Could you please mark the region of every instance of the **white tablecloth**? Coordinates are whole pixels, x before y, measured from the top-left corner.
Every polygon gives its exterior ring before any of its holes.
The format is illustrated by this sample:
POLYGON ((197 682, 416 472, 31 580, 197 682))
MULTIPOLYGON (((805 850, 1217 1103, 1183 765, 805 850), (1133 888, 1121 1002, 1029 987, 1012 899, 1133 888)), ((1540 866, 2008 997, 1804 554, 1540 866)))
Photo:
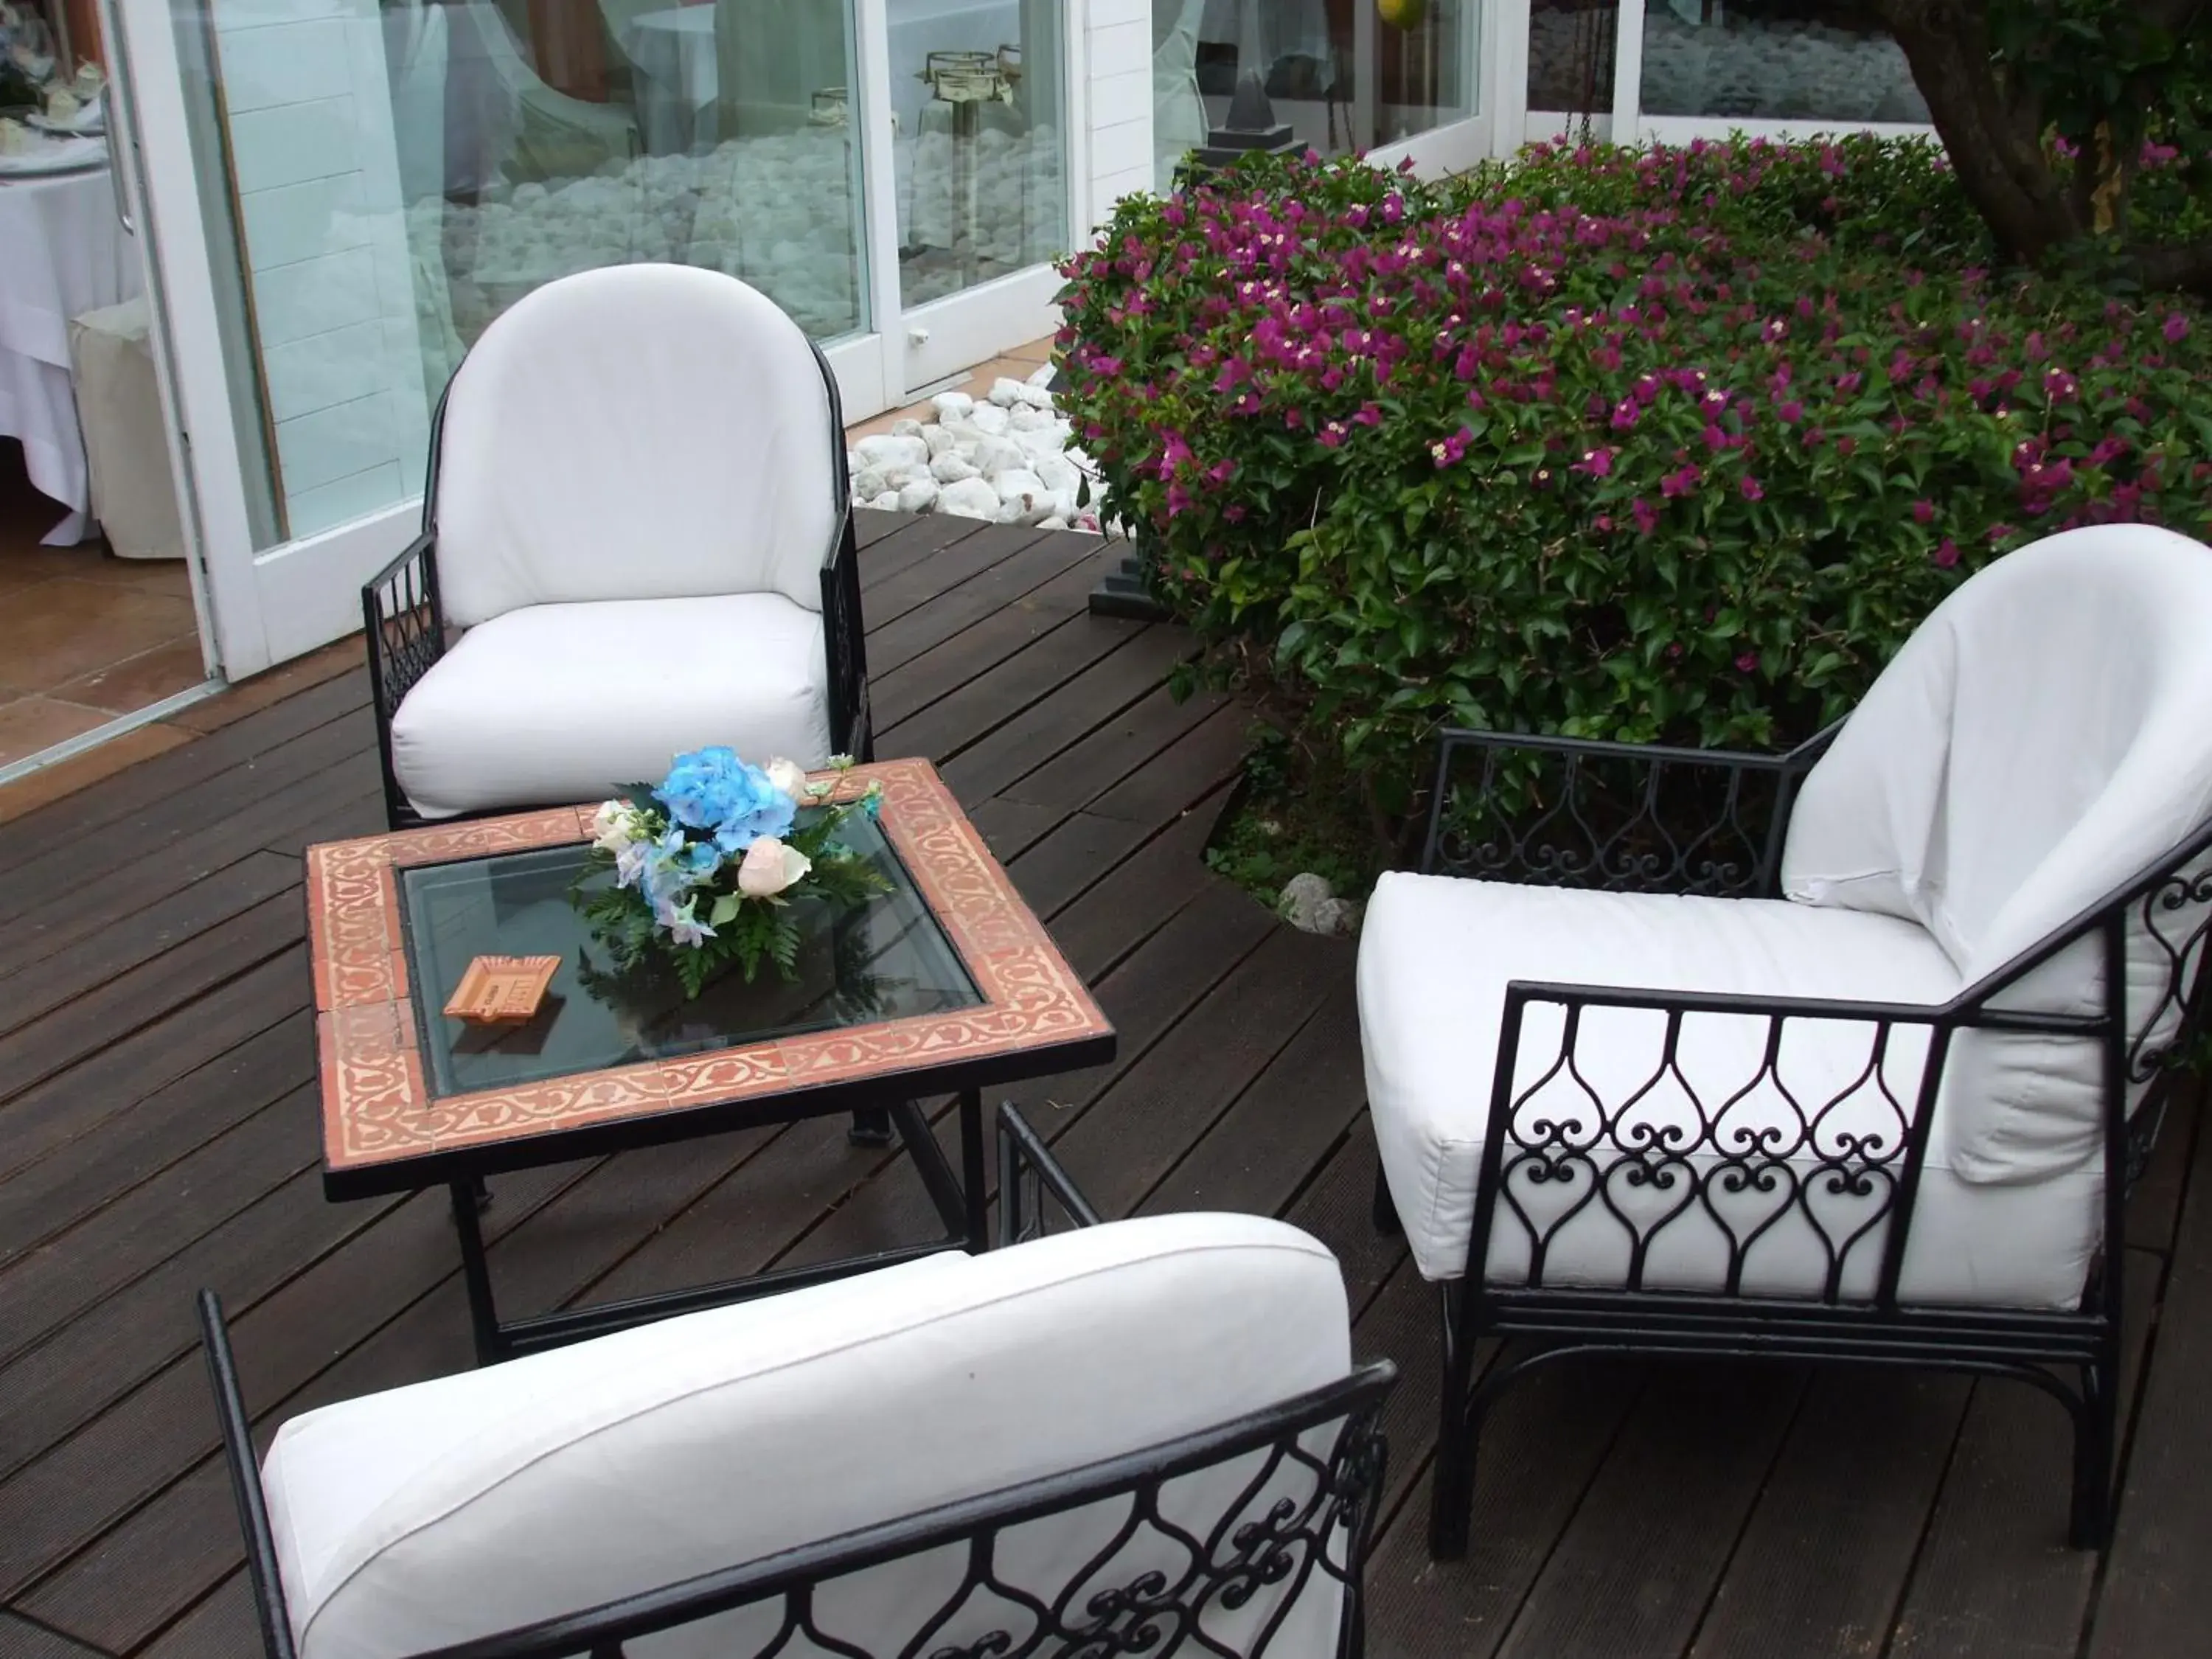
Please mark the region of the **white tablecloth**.
POLYGON ((118 220, 112 178, 105 167, 80 173, 0 180, 0 432, 22 441, 31 481, 69 513, 45 538, 48 544, 71 544, 90 533, 88 474, 70 373, 70 320, 78 314, 136 297, 143 289, 137 249, 118 220))
MULTIPOLYGON (((760 11, 760 1, 681 6, 638 15, 622 33, 620 45, 647 80, 637 94, 641 124, 648 151, 664 154, 710 146, 715 135, 713 111, 720 95, 715 30, 717 15, 734 11, 742 25, 760 11)), ((902 137, 915 137, 930 92, 919 77, 930 51, 990 50, 1021 42, 1019 0, 890 0, 888 21, 892 104, 902 137)), ((763 60, 761 85, 739 94, 757 102, 803 107, 814 90, 850 82, 848 67, 825 51, 805 65, 810 84, 770 84, 791 80, 789 63, 763 60)), ((773 26, 773 9, 761 14, 764 27, 773 26)))

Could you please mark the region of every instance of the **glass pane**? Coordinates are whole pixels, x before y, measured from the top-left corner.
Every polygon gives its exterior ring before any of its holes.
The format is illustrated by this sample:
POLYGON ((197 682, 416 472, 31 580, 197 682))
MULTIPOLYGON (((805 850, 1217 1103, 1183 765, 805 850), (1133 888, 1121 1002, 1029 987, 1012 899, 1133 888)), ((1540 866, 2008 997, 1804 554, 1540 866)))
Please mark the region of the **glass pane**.
POLYGON ((1930 118, 1903 54, 1888 35, 1846 0, 1650 0, 1645 15, 1640 104, 1646 115, 1925 124, 1930 118))
POLYGON ((1188 150, 1206 146, 1211 129, 1224 126, 1235 92, 1247 74, 1257 73, 1279 124, 1287 125, 1297 144, 1331 155, 1388 144, 1478 112, 1481 0, 1152 0, 1155 188, 1169 189, 1175 167, 1188 150))
POLYGON ((200 39, 185 58, 188 100, 207 135, 210 236, 219 269, 241 270, 246 341, 234 371, 234 404, 263 417, 285 538, 297 538, 420 494, 434 404, 465 349, 504 308, 543 283, 586 268, 651 259, 726 270, 764 289, 818 338, 866 326, 859 171, 846 91, 854 82, 851 0, 301 0, 174 1, 179 27, 200 39))
MULTIPOLYGON (((840 909, 815 900, 793 906, 805 937, 793 982, 765 965, 750 986, 733 970, 688 1002, 672 983, 616 974, 568 896, 589 851, 581 845, 409 869, 400 872, 412 993, 437 1094, 466 1092, 798 1034, 975 1006, 982 999, 878 828, 864 820, 844 837, 892 881, 892 890, 860 907, 840 909), (564 959, 537 1018, 521 1028, 471 1028, 441 1012, 477 955, 557 955, 564 959)), ((594 886, 612 881, 604 871, 592 878, 594 886)))
POLYGON ((1534 0, 1531 7, 1527 106, 1530 111, 1590 114, 1612 112, 1619 19, 1618 0, 1534 0))
POLYGON ((1067 247, 1061 6, 1054 0, 887 0, 902 301, 908 308, 1058 258, 1067 247))

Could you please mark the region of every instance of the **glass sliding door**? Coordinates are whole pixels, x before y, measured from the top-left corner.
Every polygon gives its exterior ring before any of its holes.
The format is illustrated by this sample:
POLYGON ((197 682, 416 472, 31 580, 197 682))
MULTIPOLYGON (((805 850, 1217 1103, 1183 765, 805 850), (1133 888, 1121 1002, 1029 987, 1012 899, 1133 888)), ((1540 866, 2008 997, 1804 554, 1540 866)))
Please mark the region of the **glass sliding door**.
POLYGON ((653 12, 582 0, 218 0, 190 15, 210 39, 195 100, 220 140, 200 159, 204 175, 228 184, 252 331, 252 381, 234 390, 265 408, 284 541, 373 512, 419 491, 430 409, 465 349, 499 313, 540 284, 586 268, 641 260, 672 261, 730 271, 763 289, 820 338, 858 331, 866 321, 854 154, 842 94, 848 83, 852 30, 846 0, 729 0, 653 12))
POLYGON ((357 585, 406 543, 422 485, 433 410, 460 356, 493 319, 537 286, 588 267, 665 260, 726 271, 761 288, 823 342, 863 336, 872 325, 860 148, 849 90, 857 82, 854 1, 851 0, 111 0, 125 64, 146 119, 139 154, 167 297, 179 424, 191 434, 225 670, 246 673, 358 626, 357 585))
POLYGON ((1066 8, 1060 0, 870 0, 881 7, 879 27, 886 64, 889 107, 879 118, 890 137, 890 212, 877 211, 896 246, 898 330, 889 331, 907 389, 926 386, 1056 327, 1052 300, 1060 283, 1050 265, 1070 249, 1066 8))
POLYGON ((1487 152, 1480 81, 1486 62, 1484 0, 1153 0, 1155 186, 1165 191, 1183 154, 1206 143, 1210 129, 1224 125, 1238 85, 1256 74, 1279 123, 1290 125, 1294 139, 1323 155, 1382 150, 1387 160, 1410 154, 1419 164, 1451 165, 1487 152))
POLYGON ((1865 8, 1834 0, 1644 0, 1639 106, 1644 117, 1700 118, 1724 127, 1729 122, 1794 122, 1853 126, 1926 124, 1930 118, 1903 53, 1887 33, 1863 15, 1865 8))

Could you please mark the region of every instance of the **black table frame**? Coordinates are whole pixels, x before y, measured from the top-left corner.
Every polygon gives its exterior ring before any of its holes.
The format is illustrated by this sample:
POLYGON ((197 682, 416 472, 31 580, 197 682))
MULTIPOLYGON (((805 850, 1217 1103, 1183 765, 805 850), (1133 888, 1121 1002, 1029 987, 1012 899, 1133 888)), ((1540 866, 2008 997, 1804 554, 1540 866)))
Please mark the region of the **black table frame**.
MULTIPOLYGON (((477 1364, 489 1364, 681 1314, 805 1287, 919 1259, 951 1249, 980 1254, 989 1246, 981 1090, 972 1086, 959 1090, 960 1167, 957 1171, 937 1141, 927 1117, 915 1099, 855 1110, 855 1144, 888 1144, 870 1132, 882 1120, 906 1146, 946 1232, 941 1238, 823 1262, 775 1269, 679 1291, 662 1291, 503 1322, 499 1317, 480 1214, 489 1198, 483 1174, 454 1176, 447 1185, 459 1245, 477 1364)), ((793 1123, 832 1114, 842 1108, 806 1102, 780 1109, 775 1101, 750 1103, 747 1115, 754 1123, 793 1123)), ((572 1160, 574 1135, 555 1133, 518 1145, 539 1146, 545 1154, 522 1164, 500 1160, 507 1170, 572 1160)), ((623 1126, 639 1133, 624 1139, 634 1149, 690 1138, 701 1131, 670 1121, 674 1133, 653 1135, 649 1116, 623 1126)))

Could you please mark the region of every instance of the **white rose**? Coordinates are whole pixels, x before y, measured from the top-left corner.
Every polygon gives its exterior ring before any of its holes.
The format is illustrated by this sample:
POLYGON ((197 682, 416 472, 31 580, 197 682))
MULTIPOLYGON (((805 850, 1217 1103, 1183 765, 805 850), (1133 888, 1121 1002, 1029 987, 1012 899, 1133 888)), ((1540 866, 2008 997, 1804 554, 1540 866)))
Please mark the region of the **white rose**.
POLYGON ((768 762, 764 769, 770 782, 796 802, 804 801, 806 776, 804 769, 787 758, 775 757, 768 762))
POLYGON ((767 898, 780 894, 804 878, 811 868, 811 860, 775 837, 760 836, 747 849, 739 867, 738 879, 740 891, 747 897, 767 898))
POLYGON ((638 815, 635 808, 627 801, 617 799, 605 802, 599 808, 592 822, 593 845, 598 849, 618 855, 638 838, 638 815))

